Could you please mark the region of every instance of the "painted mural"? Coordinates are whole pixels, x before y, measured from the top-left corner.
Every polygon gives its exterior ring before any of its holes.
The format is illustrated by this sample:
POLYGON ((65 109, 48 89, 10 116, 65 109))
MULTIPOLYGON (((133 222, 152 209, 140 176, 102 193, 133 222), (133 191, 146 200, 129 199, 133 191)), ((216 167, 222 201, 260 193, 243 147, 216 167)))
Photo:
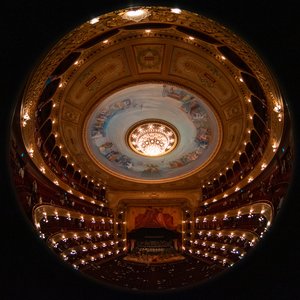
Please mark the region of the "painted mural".
POLYGON ((180 208, 176 207, 156 207, 150 206, 148 207, 130 207, 128 211, 127 218, 127 231, 129 232, 132 230, 142 228, 165 228, 171 230, 176 230, 180 232, 182 229, 182 212, 180 208))
POLYGON ((106 99, 97 107, 89 121, 88 127, 87 140, 90 148, 98 160, 113 171, 135 178, 156 179, 161 179, 174 177, 180 173, 188 172, 200 166, 212 153, 217 143, 218 133, 216 118, 207 105, 200 99, 188 91, 172 85, 159 83, 152 83, 129 87, 114 94, 106 99), (133 152, 127 144, 124 137, 128 128, 137 122, 149 118, 157 118, 162 119, 172 124, 176 127, 180 135, 180 140, 175 150, 165 156, 153 158, 143 157, 133 152))

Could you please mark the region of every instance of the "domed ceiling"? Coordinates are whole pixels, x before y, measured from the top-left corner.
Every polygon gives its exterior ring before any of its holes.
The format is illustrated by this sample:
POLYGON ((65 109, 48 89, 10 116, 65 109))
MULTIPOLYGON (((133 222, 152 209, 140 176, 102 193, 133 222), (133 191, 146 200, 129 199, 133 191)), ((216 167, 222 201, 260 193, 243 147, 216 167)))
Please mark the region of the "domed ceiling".
MULTIPOLYGON (((135 241, 136 230, 163 229, 177 239, 161 240, 163 247, 145 247, 153 252, 172 250, 171 256, 157 264, 173 262, 177 259, 198 268, 191 282, 182 279, 189 271, 175 271, 182 285, 196 284, 231 266, 244 257, 267 231, 280 208, 289 184, 293 155, 293 139, 291 135, 289 115, 277 84, 269 70, 251 47, 228 29, 211 19, 177 8, 144 6, 123 9, 105 14, 85 22, 58 41, 32 72, 22 93, 20 108, 16 113, 12 130, 11 163, 16 189, 32 224, 51 249, 74 268, 102 281, 105 273, 107 283, 122 287, 120 277, 129 288, 127 275, 122 270, 133 271, 126 261, 135 261, 134 251, 145 250, 143 244, 135 241), (113 257, 116 264, 124 264, 115 277, 109 270, 113 257)), ((132 289, 150 290, 157 286, 149 267, 143 274, 149 276, 149 285, 141 286, 136 278, 130 284, 132 289)), ((164 289, 177 288, 177 282, 169 282, 164 289)))
MULTIPOLYGON (((260 59, 244 41, 214 21, 190 12, 162 7, 141 7, 134 9, 125 9, 106 14, 84 23, 59 41, 36 69, 26 88, 21 109, 22 133, 26 147, 37 167, 43 169, 46 176, 63 187, 70 189, 45 163, 35 138, 32 134, 36 123, 36 118, 46 102, 51 100, 52 107, 47 111, 51 124, 50 132, 59 151, 71 166, 89 181, 103 183, 113 190, 144 190, 197 189, 225 173, 245 153, 247 144, 251 143, 254 136, 261 135, 257 127, 268 133, 269 137, 260 149, 263 154, 261 161, 239 184, 240 188, 261 172, 262 166, 270 162, 280 142, 283 128, 283 107, 282 98, 272 76, 260 59), (163 155, 147 156, 135 151, 128 139, 129 131, 134 125, 148 120, 157 121, 161 124, 169 124, 175 133, 176 145, 163 155)), ((159 144, 164 139, 160 134, 159 144)))

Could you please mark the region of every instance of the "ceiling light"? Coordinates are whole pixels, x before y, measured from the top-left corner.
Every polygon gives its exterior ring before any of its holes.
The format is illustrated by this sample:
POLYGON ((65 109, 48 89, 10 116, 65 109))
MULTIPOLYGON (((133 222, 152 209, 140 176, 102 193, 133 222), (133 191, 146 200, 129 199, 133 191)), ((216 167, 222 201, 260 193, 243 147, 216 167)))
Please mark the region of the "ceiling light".
POLYGON ((88 22, 93 25, 94 24, 98 23, 99 21, 99 17, 97 17, 92 19, 88 22))
POLYGON ((141 123, 140 122, 136 124, 130 128, 127 134, 127 142, 131 149, 135 152, 141 155, 149 157, 153 157, 165 155, 175 149, 179 136, 177 131, 174 126, 164 121, 160 120, 153 120, 149 119, 151 120, 146 120, 141 123))
POLYGON ((179 14, 183 11, 182 10, 178 8, 172 8, 171 11, 172 13, 179 14))
POLYGON ((126 12, 125 13, 122 17, 125 19, 136 22, 138 22, 144 19, 150 15, 150 12, 146 9, 139 9, 135 10, 131 10, 126 12))

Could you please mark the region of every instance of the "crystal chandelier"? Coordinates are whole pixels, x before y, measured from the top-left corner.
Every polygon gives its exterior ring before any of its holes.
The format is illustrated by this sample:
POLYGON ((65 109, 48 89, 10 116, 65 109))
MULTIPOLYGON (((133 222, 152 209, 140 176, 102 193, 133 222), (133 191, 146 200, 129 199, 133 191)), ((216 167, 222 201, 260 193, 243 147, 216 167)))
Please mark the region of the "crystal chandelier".
POLYGON ((145 120, 142 122, 140 122, 132 126, 129 130, 127 136, 127 140, 128 144, 133 151, 139 154, 150 157, 162 156, 172 151, 176 147, 178 140, 178 133, 176 129, 170 124, 164 121, 160 120, 145 120))

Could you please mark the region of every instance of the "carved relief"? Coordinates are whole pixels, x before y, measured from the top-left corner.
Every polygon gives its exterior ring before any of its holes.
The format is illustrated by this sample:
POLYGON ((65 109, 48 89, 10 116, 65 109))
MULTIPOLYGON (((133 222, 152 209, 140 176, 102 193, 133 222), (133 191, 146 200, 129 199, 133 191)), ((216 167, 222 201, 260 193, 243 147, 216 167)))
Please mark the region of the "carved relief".
POLYGON ((138 70, 138 72, 142 73, 149 72, 161 72, 163 54, 164 52, 164 46, 162 45, 137 45, 139 46, 134 46, 134 51, 135 53, 138 70))
POLYGON ((77 124, 79 122, 80 114, 79 112, 78 112, 73 108, 69 106, 64 106, 63 108, 62 119, 63 119, 70 122, 77 124))
POLYGON ((231 84, 229 80, 225 78, 223 74, 214 64, 210 62, 207 58, 201 57, 189 51, 183 49, 175 48, 173 52, 172 62, 170 70, 170 73, 179 76, 184 77, 195 82, 212 94, 221 105, 225 103, 230 99, 236 95, 231 84))
POLYGON ((82 72, 77 80, 73 84, 68 95, 68 101, 73 104, 79 106, 83 105, 87 98, 89 98, 102 87, 106 86, 106 85, 111 83, 111 82, 129 75, 129 70, 125 54, 123 50, 119 50, 104 57, 103 57, 94 63, 92 67, 89 67, 82 72))
POLYGON ((229 120, 235 117, 240 116, 241 116, 242 112, 242 107, 240 102, 239 101, 235 101, 237 102, 232 103, 225 108, 224 109, 224 113, 227 120, 229 120))

